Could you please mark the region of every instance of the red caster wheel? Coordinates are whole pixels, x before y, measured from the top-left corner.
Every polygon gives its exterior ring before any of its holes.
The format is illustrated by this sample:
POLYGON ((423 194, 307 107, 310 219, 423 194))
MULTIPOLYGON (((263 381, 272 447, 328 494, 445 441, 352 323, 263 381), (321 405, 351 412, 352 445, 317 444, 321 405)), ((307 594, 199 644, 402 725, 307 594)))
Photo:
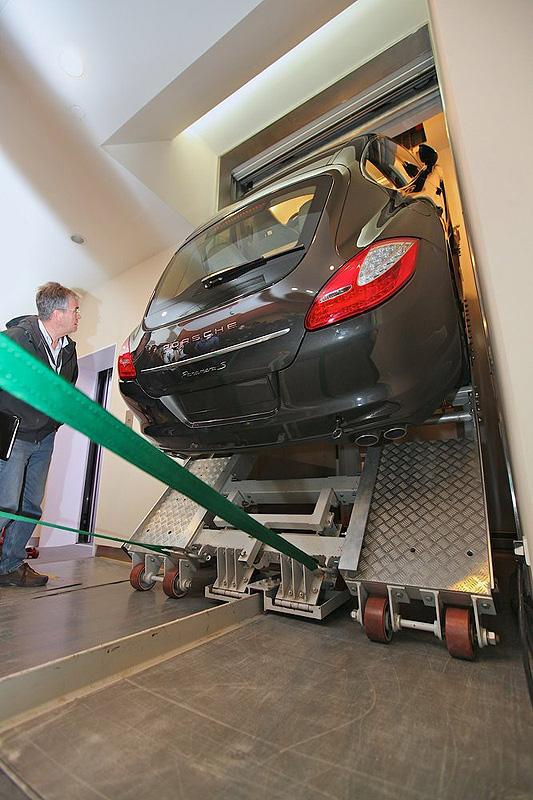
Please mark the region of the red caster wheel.
POLYGON ((382 643, 388 643, 392 640, 393 632, 389 602, 388 598, 379 596, 369 596, 366 601, 364 609, 364 627, 366 635, 370 640, 382 643))
POLYGON ((470 608, 447 607, 445 614, 445 631, 446 643, 448 651, 452 657, 465 660, 473 661, 475 657, 474 648, 474 634, 472 612, 470 608))
POLYGON ((37 547, 27 547, 26 550, 26 558, 30 558, 34 559, 38 558, 39 554, 39 548, 37 547))
POLYGON ((132 587, 138 591, 147 591, 153 588, 155 584, 155 580, 149 581, 145 579, 145 567, 144 563, 138 563, 131 570, 129 579, 132 587))
POLYGON ((179 585, 179 568, 175 568, 165 572, 163 580, 163 591, 168 597, 176 599, 183 597, 187 593, 188 589, 182 589, 179 585))

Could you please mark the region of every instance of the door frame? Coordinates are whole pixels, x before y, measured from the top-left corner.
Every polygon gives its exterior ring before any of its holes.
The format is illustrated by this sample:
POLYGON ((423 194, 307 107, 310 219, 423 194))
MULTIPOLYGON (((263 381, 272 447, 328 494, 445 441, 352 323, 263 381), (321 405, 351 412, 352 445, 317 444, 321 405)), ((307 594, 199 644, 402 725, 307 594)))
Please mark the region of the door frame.
MULTIPOLYGON (((43 520, 78 529, 83 500, 90 440, 79 432, 63 424, 57 432, 45 497, 43 504, 43 520)), ((79 375, 76 387, 91 399, 96 400, 99 372, 114 368, 116 349, 116 343, 78 358, 79 375)), ((38 535, 40 547, 59 546, 78 543, 78 534, 50 528, 37 527, 32 540, 33 545, 38 535)), ((95 478, 96 482, 94 515, 96 513, 101 463, 99 463, 95 478)), ((109 406, 111 392, 107 392, 104 408, 109 406)))

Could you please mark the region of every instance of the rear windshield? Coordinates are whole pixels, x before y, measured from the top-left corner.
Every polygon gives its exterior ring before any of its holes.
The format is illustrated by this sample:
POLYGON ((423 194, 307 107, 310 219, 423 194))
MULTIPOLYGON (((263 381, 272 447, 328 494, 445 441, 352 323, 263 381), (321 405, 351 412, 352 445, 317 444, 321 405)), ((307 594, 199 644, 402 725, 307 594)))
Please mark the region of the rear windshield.
POLYGON ((258 290, 282 278, 295 268, 312 240, 332 182, 331 176, 321 176, 255 200, 200 233, 182 247, 171 260, 157 286, 145 319, 147 327, 155 327, 196 314, 258 290))

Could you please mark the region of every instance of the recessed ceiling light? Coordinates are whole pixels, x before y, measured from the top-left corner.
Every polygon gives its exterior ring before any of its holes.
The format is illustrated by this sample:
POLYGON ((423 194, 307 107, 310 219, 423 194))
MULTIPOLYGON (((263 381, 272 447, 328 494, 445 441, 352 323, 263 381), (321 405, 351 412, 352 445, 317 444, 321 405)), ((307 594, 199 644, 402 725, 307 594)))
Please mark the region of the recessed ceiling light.
POLYGON ((86 115, 84 109, 80 106, 76 104, 70 106, 70 111, 73 116, 79 120, 84 120, 86 115))
POLYGON ((86 240, 85 239, 84 237, 78 234, 75 234, 70 237, 73 242, 80 245, 84 244, 86 240))
POLYGON ((79 53, 74 48, 66 48, 59 53, 59 64, 66 74, 75 78, 80 78, 84 73, 84 63, 79 53))

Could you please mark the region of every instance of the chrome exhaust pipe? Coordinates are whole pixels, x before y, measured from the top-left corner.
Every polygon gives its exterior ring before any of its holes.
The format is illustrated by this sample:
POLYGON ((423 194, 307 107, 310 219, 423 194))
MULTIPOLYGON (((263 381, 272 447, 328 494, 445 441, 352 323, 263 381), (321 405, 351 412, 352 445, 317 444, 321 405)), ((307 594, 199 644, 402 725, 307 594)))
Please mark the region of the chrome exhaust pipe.
POLYGON ((406 435, 407 431, 406 427, 402 426, 397 426, 399 427, 391 428, 384 432, 384 438, 390 441, 393 441, 401 439, 406 435))
POLYGON ((359 434, 355 437, 354 442, 357 446, 364 447, 373 446, 378 443, 380 438, 380 434, 376 432, 367 432, 359 434))
POLYGON ((429 418, 423 423, 424 425, 433 424, 440 424, 464 422, 464 423, 471 422, 473 418, 472 414, 469 412, 452 412, 450 413, 446 413, 442 415, 435 415, 429 418))

